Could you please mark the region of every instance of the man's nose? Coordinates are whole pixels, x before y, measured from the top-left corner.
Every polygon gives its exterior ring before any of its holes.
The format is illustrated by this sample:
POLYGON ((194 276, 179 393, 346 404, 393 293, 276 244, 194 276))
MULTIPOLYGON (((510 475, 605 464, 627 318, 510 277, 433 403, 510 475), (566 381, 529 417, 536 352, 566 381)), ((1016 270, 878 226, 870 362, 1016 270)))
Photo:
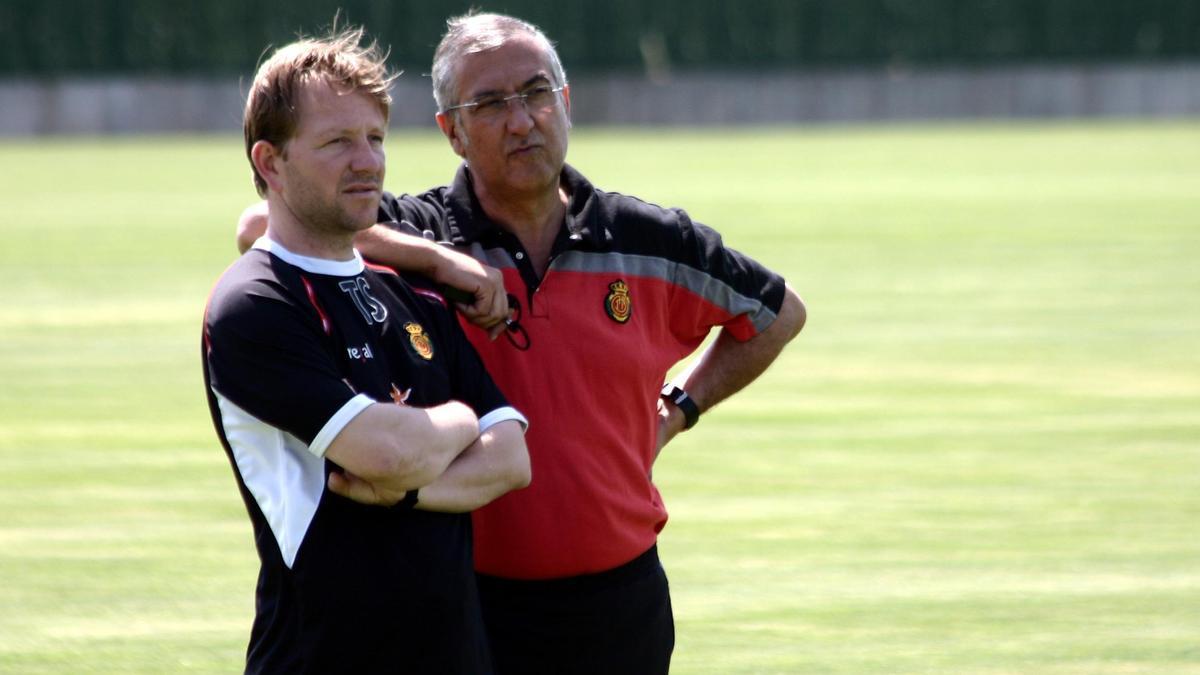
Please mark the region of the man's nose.
POLYGON ((351 169, 356 172, 379 171, 384 165, 384 154, 382 145, 374 142, 370 139, 365 138, 357 142, 351 165, 351 169))
POLYGON ((534 120, 531 112, 529 111, 527 101, 523 98, 515 98, 508 101, 506 124, 507 129, 511 133, 524 134, 529 132, 534 126, 534 120))

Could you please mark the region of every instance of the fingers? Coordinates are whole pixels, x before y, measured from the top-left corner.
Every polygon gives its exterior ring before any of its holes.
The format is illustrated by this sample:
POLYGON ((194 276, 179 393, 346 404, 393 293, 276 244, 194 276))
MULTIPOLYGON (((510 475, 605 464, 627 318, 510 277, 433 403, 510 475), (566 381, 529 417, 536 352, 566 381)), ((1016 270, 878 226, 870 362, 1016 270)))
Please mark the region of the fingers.
POLYGON ((489 340, 494 340, 502 334, 506 330, 507 326, 505 322, 499 322, 487 329, 489 340))
POLYGON ((447 299, 454 303, 459 312, 471 323, 489 331, 493 339, 500 331, 494 327, 509 317, 508 295, 505 289, 503 275, 498 269, 488 266, 462 254, 447 252, 447 261, 456 263, 448 268, 450 274, 442 279, 442 292, 447 299))
POLYGON ((490 314, 499 321, 509 318, 510 310, 508 301, 508 297, 501 280, 494 285, 490 308, 491 310, 490 314))
POLYGON ((379 505, 384 503, 371 484, 351 474, 333 471, 329 474, 327 485, 330 491, 334 493, 360 503, 370 505, 379 505))
POLYGON ((486 279, 482 281, 475 294, 475 300, 474 307, 480 317, 479 321, 472 320, 472 322, 488 330, 493 339, 499 334, 498 330, 493 330, 495 326, 509 317, 508 297, 505 288, 502 273, 497 269, 486 265, 484 269, 486 279))
POLYGON ((505 321, 510 315, 506 295, 502 293, 494 296, 486 302, 478 299, 474 305, 468 305, 460 303, 456 304, 456 308, 470 323, 487 331, 490 339, 494 339, 500 335, 505 328, 505 321))

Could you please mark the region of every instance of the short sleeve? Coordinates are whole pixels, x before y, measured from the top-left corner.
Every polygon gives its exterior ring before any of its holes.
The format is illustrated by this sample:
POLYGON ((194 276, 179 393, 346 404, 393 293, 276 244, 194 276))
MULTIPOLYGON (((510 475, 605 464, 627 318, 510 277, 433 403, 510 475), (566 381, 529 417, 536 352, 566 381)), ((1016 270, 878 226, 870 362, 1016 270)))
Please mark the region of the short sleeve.
POLYGON ((325 339, 319 318, 289 296, 286 288, 265 280, 223 288, 219 284, 205 316, 205 356, 212 390, 259 420, 292 434, 307 444, 337 434, 327 427, 329 421, 352 416, 364 406, 350 404, 357 396, 339 371, 325 339))
POLYGON ((381 200, 377 221, 403 233, 418 236, 430 236, 440 231, 440 226, 445 218, 445 210, 438 205, 430 193, 417 197, 402 195, 398 196, 385 191, 381 200))
POLYGON ((745 341, 766 330, 774 321, 783 302, 785 287, 783 278, 746 255, 725 246, 720 234, 707 226, 694 222, 682 210, 674 209, 681 238, 681 257, 674 273, 673 286, 677 296, 672 303, 671 331, 685 341, 706 335, 711 327, 721 325, 736 339, 745 341))

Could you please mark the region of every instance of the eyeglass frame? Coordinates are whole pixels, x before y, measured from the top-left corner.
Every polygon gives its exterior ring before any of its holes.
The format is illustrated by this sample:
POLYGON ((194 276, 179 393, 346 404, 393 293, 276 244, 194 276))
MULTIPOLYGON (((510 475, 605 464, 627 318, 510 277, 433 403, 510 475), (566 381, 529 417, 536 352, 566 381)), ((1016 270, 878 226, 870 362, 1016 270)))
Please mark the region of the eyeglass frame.
POLYGON ((520 323, 522 312, 520 303, 516 296, 509 292, 507 299, 510 310, 510 317, 505 320, 505 337, 513 347, 520 351, 526 351, 532 346, 528 333, 520 323))
MULTIPOLYGON (((511 109, 510 102, 518 99, 527 113, 532 113, 527 100, 529 96, 534 95, 543 85, 537 85, 523 92, 519 92, 492 100, 492 95, 484 95, 468 102, 446 107, 442 112, 447 113, 464 109, 474 109, 485 103, 504 103, 505 113, 511 109)), ((566 86, 549 87, 547 93, 558 95, 565 90, 566 86)))

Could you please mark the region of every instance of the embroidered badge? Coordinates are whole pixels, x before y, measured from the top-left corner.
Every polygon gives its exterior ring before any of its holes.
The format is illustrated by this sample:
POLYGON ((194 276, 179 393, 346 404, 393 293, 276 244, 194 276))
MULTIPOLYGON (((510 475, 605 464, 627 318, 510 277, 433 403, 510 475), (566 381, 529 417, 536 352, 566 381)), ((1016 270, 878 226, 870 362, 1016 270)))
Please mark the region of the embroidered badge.
POLYGON ((605 310, 608 316, 617 323, 623 324, 629 321, 632 311, 632 307, 628 284, 623 280, 619 279, 608 285, 610 291, 605 300, 605 310))
POLYGON ((415 351, 423 358, 427 360, 431 360, 434 352, 432 342, 422 326, 419 324, 410 322, 405 324, 404 328, 409 334, 410 338, 410 342, 415 351))

